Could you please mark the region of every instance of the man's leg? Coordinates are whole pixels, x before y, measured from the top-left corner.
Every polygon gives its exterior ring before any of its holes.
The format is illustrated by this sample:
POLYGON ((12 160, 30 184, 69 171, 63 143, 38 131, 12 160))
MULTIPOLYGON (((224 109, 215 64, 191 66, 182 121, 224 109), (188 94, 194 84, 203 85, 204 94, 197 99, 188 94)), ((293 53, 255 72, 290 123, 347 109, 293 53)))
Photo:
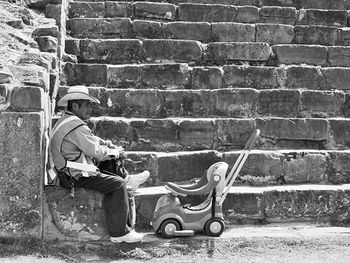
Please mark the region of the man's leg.
POLYGON ((75 182, 75 188, 84 188, 94 190, 105 194, 103 203, 106 215, 106 219, 109 232, 111 237, 118 237, 123 236, 129 233, 133 228, 128 224, 129 214, 129 206, 126 185, 125 181, 121 177, 103 174, 97 175, 99 176, 83 177, 75 182))

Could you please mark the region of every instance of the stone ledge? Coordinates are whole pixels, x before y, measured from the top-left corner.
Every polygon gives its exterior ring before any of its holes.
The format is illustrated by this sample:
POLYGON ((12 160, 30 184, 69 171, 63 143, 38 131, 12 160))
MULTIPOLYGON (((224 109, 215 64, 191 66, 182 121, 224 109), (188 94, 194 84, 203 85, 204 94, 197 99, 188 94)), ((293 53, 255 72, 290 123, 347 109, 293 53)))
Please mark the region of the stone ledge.
MULTIPOLYGON (((111 89, 100 87, 90 87, 90 92, 101 101, 101 107, 94 110, 93 115, 98 116, 112 116, 148 118, 190 117, 203 118, 213 117, 228 118, 331 118, 346 118, 350 116, 349 109, 349 95, 343 91, 276 89, 231 88, 211 89, 184 89, 188 86, 190 73, 189 68, 176 65, 165 65, 161 67, 116 67, 107 69, 109 83, 117 83, 123 87, 111 89), (157 89, 152 88, 151 82, 157 85, 157 89), (168 76, 168 79, 163 79, 158 76, 168 76), (140 88, 141 83, 145 83, 146 87, 140 88), (156 76, 155 72, 159 72, 160 75, 156 76), (134 88, 127 87, 132 84, 134 88), (150 102, 145 105, 144 101, 150 102), (162 87, 168 88, 164 91, 162 87)), ((96 77, 103 81, 106 69, 105 67, 88 66, 75 68, 77 73, 91 72, 96 69, 96 77)), ((298 85, 306 78, 306 74, 297 76, 301 69, 293 68, 297 70, 288 70, 288 85, 298 85), (300 79, 292 83, 293 76, 300 79)), ((230 71, 229 75, 224 75, 226 84, 231 86, 233 82, 244 82, 240 75, 233 76, 234 70, 225 68, 226 72, 230 71)), ((60 87, 59 98, 65 94, 67 87, 60 87)), ((66 74, 70 74, 73 82, 75 74, 71 71, 66 74)), ((195 68, 194 73, 198 73, 199 68, 195 68)), ((223 72, 213 72, 217 76, 223 72)), ((263 78, 257 75, 256 80, 263 78)), ((90 81, 90 77, 86 77, 86 81, 90 81)), ((322 83, 314 83, 314 85, 322 85, 322 83)), ((307 71, 310 75, 314 71, 307 71)), ((192 74, 196 81, 197 76, 192 74)), ((272 82, 265 85, 273 84, 272 82)))
POLYGON ((163 22, 148 20, 133 20, 123 17, 121 18, 74 18, 69 20, 67 26, 69 29, 68 34, 72 37, 83 39, 83 38, 98 39, 120 38, 127 39, 133 38, 146 39, 177 39, 196 40, 203 43, 218 42, 265 42, 271 45, 280 44, 289 44, 294 43, 298 44, 323 45, 329 46, 338 45, 349 45, 348 36, 348 27, 339 28, 334 26, 310 25, 293 25, 261 23, 254 24, 250 24, 231 22, 217 22, 213 23, 205 22, 189 22, 185 21, 167 22, 163 22))
MULTIPOLYGON (((294 7, 298 9, 304 9, 302 8, 313 9, 322 9, 339 10, 350 9, 350 0, 334 0, 336 1, 328 0, 320 0, 316 1, 304 0, 251 0, 244 0, 242 3, 242 0, 164 0, 161 2, 166 2, 172 4, 188 3, 207 4, 234 5, 238 6, 242 4, 245 5, 250 5, 258 7, 269 6, 294 7)), ((62 0, 29 0, 34 3, 39 2, 44 3, 59 2, 62 0)), ((85 0, 85 2, 95 2, 99 0, 85 0)), ((134 2, 134 0, 123 0, 123 2, 134 2)), ((147 2, 159 2, 159 0, 150 0, 147 2)))
MULTIPOLYGON (((252 220, 263 222, 303 222, 313 220, 335 223, 347 222, 350 218, 348 203, 350 202, 350 185, 335 186, 323 185, 299 185, 297 186, 284 186, 259 188, 243 187, 232 187, 223 205, 226 222, 229 226, 245 220, 252 220)), ((45 239, 86 240, 104 239, 106 233, 103 210, 101 203, 102 195, 82 189, 78 189, 74 198, 69 198, 69 190, 55 187, 47 187, 45 191, 49 208, 47 217, 54 215, 51 222, 47 222, 45 239), (59 225, 59 230, 53 230, 59 225)), ((141 188, 136 196, 137 222, 137 229, 147 230, 151 229, 149 224, 157 201, 160 196, 167 193, 164 187, 141 188)), ((200 202, 200 198, 190 198, 183 199, 181 204, 200 202)))
POLYGON ((121 16, 122 17, 130 17, 165 20, 174 20, 200 22, 230 22, 253 23, 261 22, 265 23, 300 24, 315 24, 337 26, 346 26, 348 14, 345 10, 324 10, 304 9, 298 10, 294 7, 282 6, 264 6, 258 8, 250 3, 244 6, 234 3, 229 3, 219 4, 215 1, 209 5, 200 3, 178 3, 178 6, 167 3, 142 2, 130 3, 125 2, 123 3, 114 2, 110 3, 87 1, 89 2, 71 2, 68 16, 71 18, 76 17, 100 18, 121 16))
POLYGON ((128 88, 135 89, 149 88, 154 89, 188 89, 192 90, 209 89, 236 88, 253 88, 258 90, 271 89, 291 89, 314 90, 323 90, 328 92, 331 90, 339 90, 344 91, 349 90, 350 74, 350 68, 346 67, 328 67, 297 65, 281 66, 277 67, 267 66, 244 66, 234 65, 214 66, 204 66, 192 67, 187 63, 164 63, 111 65, 106 64, 74 63, 68 62, 64 65, 65 83, 71 85, 103 86, 108 88, 119 89, 124 89, 128 88))

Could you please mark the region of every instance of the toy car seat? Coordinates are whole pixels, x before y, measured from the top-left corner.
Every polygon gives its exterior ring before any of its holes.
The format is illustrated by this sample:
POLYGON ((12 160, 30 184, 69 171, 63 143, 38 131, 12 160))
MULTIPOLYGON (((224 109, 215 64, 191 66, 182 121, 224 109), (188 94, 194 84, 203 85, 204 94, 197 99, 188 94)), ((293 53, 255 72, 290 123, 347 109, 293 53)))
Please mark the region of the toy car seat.
POLYGON ((200 180, 190 185, 183 185, 181 186, 171 182, 167 183, 165 187, 174 195, 186 196, 189 195, 199 195, 206 194, 210 192, 215 189, 216 194, 219 198, 223 192, 225 187, 225 176, 229 165, 224 162, 217 162, 210 166, 208 170, 204 174, 200 180))

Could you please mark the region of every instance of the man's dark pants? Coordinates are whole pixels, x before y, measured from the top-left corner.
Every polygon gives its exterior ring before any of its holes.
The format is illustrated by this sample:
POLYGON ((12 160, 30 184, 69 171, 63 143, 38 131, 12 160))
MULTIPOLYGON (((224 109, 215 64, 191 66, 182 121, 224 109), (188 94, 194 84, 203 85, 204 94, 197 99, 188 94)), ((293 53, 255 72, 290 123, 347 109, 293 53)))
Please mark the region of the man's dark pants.
POLYGON ((129 205, 126 184, 123 178, 119 176, 109 175, 102 173, 96 176, 87 177, 83 177, 78 180, 75 180, 74 187, 79 188, 83 188, 97 191, 105 194, 103 205, 105 210, 108 229, 111 237, 117 237, 122 236, 130 232, 131 229, 129 205))

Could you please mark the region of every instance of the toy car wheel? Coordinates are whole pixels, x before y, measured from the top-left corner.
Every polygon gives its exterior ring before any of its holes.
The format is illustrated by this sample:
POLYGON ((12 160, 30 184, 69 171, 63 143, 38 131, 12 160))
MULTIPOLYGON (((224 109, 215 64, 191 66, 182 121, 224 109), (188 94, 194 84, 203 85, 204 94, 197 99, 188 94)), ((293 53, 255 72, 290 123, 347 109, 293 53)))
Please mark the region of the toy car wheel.
POLYGON ((205 225, 205 232, 210 236, 220 236, 224 230, 225 226, 223 220, 219 218, 211 218, 213 219, 209 219, 205 225))
POLYGON ((181 230, 181 228, 180 224, 177 220, 173 219, 166 219, 161 225, 160 229, 160 233, 161 233, 163 237, 168 238, 174 237, 175 235, 175 231, 181 230))

